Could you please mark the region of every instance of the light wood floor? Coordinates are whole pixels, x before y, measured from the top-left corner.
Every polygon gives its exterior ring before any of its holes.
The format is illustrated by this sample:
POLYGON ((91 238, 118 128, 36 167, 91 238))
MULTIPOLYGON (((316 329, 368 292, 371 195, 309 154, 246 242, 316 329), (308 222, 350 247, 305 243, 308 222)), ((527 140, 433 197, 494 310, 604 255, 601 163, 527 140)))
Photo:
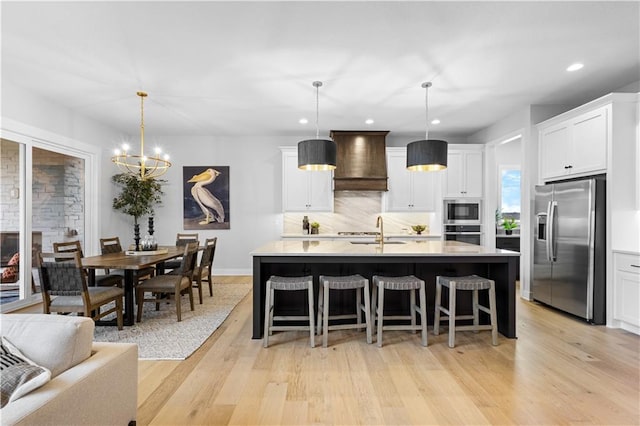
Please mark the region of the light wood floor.
MULTIPOLYGON (((447 333, 435 336, 430 332, 428 348, 421 347, 419 335, 401 331, 386 331, 384 348, 366 344, 364 332, 336 331, 329 334, 329 348, 310 348, 307 334, 303 332, 275 333, 270 348, 264 349, 261 341, 251 339, 252 297, 250 293, 201 348, 185 361, 139 361, 138 425, 269 424, 368 424, 444 424, 613 425, 640 424, 640 337, 623 331, 590 325, 530 302, 518 301, 517 341, 500 337, 498 347, 491 346, 489 332, 460 332, 455 350, 447 347, 447 333)), ((238 282, 240 277, 216 277, 216 281, 238 282)))

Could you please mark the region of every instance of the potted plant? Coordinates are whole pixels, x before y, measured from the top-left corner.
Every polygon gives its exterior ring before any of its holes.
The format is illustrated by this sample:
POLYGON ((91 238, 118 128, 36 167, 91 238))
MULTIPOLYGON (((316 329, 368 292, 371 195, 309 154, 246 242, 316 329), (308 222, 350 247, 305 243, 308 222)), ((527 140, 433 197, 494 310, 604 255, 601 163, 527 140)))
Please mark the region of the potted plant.
POLYGON ((511 235, 513 231, 513 230, 517 228, 517 224, 514 218, 507 218, 503 220, 502 225, 505 230, 505 234, 507 235, 511 235))
POLYGON ((115 210, 119 210, 126 214, 133 216, 134 222, 134 238, 136 251, 140 250, 140 236, 138 219, 143 216, 149 214, 153 214, 155 205, 161 203, 161 197, 163 194, 161 187, 162 180, 158 180, 151 178, 143 180, 138 179, 136 176, 125 173, 122 173, 112 176, 112 181, 116 184, 122 187, 120 194, 114 198, 112 206, 115 210))
POLYGON ((317 222, 313 222, 310 224, 311 234, 318 234, 319 232, 319 228, 320 224, 317 222))

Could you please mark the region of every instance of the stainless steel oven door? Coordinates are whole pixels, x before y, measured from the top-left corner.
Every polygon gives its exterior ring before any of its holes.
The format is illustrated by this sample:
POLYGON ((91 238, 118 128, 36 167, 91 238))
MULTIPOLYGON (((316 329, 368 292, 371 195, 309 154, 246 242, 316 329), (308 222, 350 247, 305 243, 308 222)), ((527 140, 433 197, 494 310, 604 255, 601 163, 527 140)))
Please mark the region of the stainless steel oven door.
POLYGON ((444 224, 481 224, 482 209, 481 200, 444 200, 444 224))
POLYGON ((476 232, 455 232, 451 233, 445 233, 445 241, 455 241, 467 243, 477 245, 482 245, 482 235, 480 232, 474 233, 476 232))

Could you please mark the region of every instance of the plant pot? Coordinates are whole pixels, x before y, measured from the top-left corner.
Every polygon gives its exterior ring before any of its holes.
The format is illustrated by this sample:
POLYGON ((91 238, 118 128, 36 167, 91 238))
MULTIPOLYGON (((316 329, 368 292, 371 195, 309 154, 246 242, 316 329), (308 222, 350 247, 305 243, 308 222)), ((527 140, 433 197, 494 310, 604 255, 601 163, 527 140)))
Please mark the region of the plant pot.
POLYGON ((319 232, 319 228, 316 228, 312 227, 311 230, 311 234, 318 234, 319 232))
POLYGON ((505 230, 505 234, 508 235, 512 235, 513 231, 514 230, 505 230))

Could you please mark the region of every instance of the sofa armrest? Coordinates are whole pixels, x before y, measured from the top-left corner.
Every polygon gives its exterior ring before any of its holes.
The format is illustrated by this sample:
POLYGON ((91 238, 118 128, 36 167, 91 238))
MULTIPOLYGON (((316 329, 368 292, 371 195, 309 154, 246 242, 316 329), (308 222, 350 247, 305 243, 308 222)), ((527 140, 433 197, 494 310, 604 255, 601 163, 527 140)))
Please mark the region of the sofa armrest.
POLYGON ((4 407, 1 411, 2 425, 46 425, 126 425, 136 420, 138 371, 138 348, 136 344, 120 343, 103 343, 93 342, 93 353, 88 359, 62 373, 43 386, 4 407))

